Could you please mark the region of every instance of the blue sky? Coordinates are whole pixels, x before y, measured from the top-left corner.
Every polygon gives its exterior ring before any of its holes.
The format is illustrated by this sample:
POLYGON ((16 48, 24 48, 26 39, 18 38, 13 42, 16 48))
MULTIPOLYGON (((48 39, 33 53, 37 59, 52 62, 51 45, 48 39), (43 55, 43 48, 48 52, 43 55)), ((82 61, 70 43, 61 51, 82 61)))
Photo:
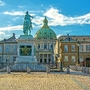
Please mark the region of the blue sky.
POLYGON ((23 34, 22 27, 24 16, 27 10, 28 11, 30 12, 28 13, 34 17, 32 21, 33 25, 33 30, 31 32, 32 35, 34 36, 37 31, 39 30, 43 23, 44 16, 46 16, 48 20, 48 23, 51 29, 55 32, 57 36, 69 34, 72 35, 90 35, 90 0, 0 0, 0 40, 5 39, 3 38, 8 38, 12 36, 12 33, 15 33, 17 38, 21 35, 23 34))

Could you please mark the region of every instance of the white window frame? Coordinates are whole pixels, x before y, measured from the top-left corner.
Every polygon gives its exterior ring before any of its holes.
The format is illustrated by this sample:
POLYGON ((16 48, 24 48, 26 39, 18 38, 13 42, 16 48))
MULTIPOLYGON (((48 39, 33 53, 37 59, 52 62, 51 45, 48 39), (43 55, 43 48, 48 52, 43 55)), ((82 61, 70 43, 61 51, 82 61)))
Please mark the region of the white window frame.
POLYGON ((68 52, 68 45, 64 45, 64 52, 68 52))
POLYGON ((71 45, 71 51, 74 52, 75 52, 75 45, 71 45))
POLYGON ((68 56, 64 56, 64 62, 68 62, 68 56))
POLYGON ((90 52, 90 45, 86 45, 86 52, 90 52))
POLYGON ((79 52, 83 52, 83 45, 80 45, 79 48, 79 52))
POLYGON ((74 56, 72 56, 71 59, 72 62, 75 62, 76 61, 76 57, 74 56))

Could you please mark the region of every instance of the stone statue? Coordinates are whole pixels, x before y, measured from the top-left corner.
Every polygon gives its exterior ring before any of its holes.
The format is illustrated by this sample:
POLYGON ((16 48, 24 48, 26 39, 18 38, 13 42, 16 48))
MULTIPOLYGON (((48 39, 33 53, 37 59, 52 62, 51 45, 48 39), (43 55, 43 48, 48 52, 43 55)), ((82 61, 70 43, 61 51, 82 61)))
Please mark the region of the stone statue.
POLYGON ((29 12, 27 10, 25 17, 24 18, 23 29, 23 33, 26 35, 30 35, 31 34, 32 26, 32 22, 31 21, 33 17, 27 13, 29 12))

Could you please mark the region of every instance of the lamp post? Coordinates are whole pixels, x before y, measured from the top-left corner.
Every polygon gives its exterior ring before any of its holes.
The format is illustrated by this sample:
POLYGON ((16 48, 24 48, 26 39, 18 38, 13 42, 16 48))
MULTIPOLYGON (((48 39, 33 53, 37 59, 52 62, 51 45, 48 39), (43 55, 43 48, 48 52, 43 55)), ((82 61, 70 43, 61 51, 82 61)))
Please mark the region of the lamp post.
POLYGON ((78 66, 80 64, 79 57, 79 47, 80 43, 78 41, 77 45, 78 49, 78 66))
POLYGON ((56 55, 55 59, 56 69, 57 67, 57 63, 58 55, 56 55))
POLYGON ((60 72, 63 72, 63 68, 62 61, 60 61, 60 72))

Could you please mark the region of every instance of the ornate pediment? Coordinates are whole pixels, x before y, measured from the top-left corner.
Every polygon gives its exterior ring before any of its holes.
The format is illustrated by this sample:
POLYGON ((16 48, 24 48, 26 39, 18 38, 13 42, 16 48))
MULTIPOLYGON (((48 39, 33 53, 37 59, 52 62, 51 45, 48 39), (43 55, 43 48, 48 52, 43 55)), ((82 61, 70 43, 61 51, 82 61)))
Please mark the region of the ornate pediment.
POLYGON ((64 42, 76 42, 73 38, 68 35, 67 36, 64 40, 61 41, 64 42))

